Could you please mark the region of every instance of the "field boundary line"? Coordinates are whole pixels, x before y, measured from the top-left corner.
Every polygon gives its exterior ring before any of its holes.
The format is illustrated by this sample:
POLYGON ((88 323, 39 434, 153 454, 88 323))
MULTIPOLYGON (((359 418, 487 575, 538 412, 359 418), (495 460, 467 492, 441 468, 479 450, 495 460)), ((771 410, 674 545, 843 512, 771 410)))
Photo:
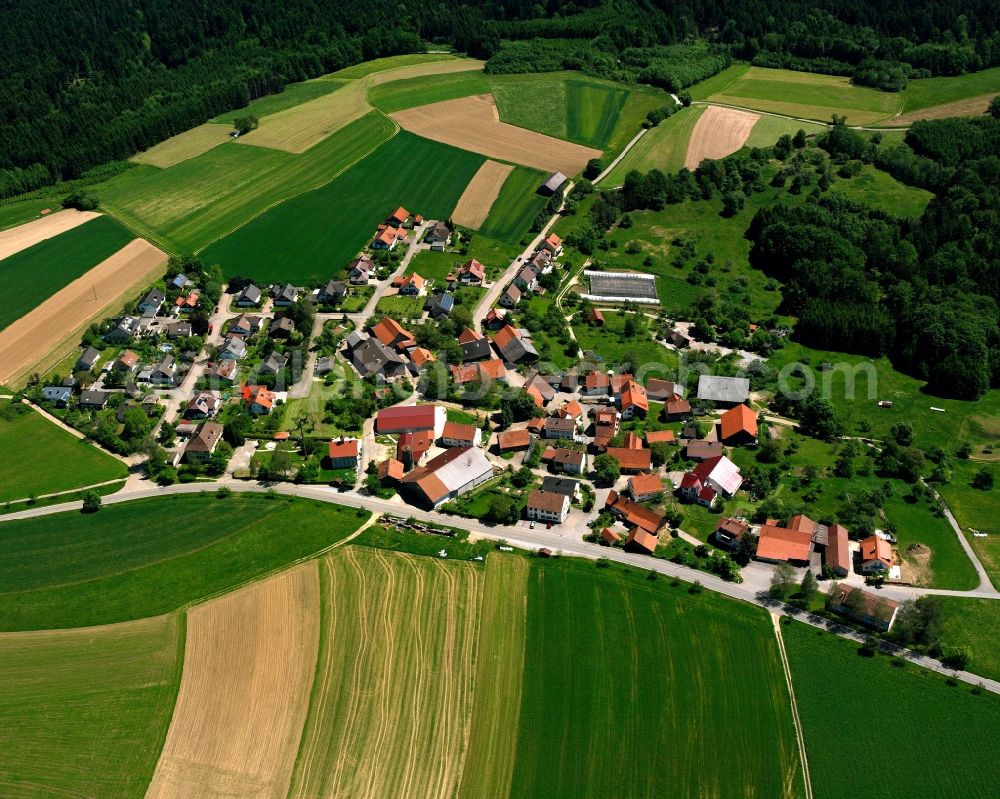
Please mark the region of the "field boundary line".
POLYGON ((641 128, 638 133, 634 136, 613 161, 591 182, 594 186, 610 173, 624 158, 632 148, 645 134, 649 132, 653 128, 641 128))
POLYGON ((788 661, 780 626, 780 615, 771 611, 770 615, 778 647, 786 683, 788 688, 791 712, 802 768, 805 791, 805 799, 813 799, 813 794, 803 731, 796 700, 790 666, 788 661))
MULTIPOLYGON (((388 137, 380 141, 369 150, 359 156, 322 182, 276 200, 240 223, 235 227, 203 245, 194 252, 196 256, 217 242, 231 235, 282 203, 307 193, 323 188, 361 161, 371 155, 380 147, 389 141, 398 134, 401 128, 395 121, 389 118, 393 125, 393 131, 388 137)), ((293 154, 299 157, 304 156, 305 152, 300 154, 293 154)))
MULTIPOLYGON (((43 494, 36 495, 33 500, 42 500, 97 488, 121 482, 123 486, 127 479, 123 477, 82 486, 65 490, 43 494)), ((31 497, 13 499, 4 501, 4 505, 10 505, 26 503, 31 501, 31 497)))

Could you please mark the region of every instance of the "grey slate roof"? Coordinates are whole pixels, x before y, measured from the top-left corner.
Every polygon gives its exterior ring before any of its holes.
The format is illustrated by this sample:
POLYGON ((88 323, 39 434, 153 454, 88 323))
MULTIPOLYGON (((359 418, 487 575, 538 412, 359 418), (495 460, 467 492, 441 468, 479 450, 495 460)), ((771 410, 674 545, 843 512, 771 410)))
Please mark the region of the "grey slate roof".
POLYGON ((749 378, 729 377, 707 375, 699 375, 697 394, 697 399, 738 404, 745 402, 749 394, 749 378))

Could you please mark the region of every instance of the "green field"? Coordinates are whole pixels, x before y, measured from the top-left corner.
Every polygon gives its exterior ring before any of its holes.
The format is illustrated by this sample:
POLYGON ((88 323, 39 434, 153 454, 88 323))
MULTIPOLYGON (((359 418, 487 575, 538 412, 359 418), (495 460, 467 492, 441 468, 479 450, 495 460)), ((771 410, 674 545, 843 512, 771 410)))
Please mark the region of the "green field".
POLYGON ((827 126, 814 123, 803 122, 767 115, 762 115, 752 129, 745 146, 762 148, 773 146, 781 136, 786 135, 794 136, 800 129, 805 130, 807 135, 819 134, 826 130, 827 126))
POLYGON ((394 133, 393 122, 373 111, 328 137, 304 153, 297 155, 269 148, 246 146, 230 142, 167 169, 139 166, 97 188, 104 207, 153 241, 176 253, 197 251, 234 230, 281 201, 322 186, 370 152, 394 133))
POLYGON ((1000 779, 1000 698, 992 694, 972 695, 967 685, 947 686, 942 676, 912 666, 896 667, 903 662, 882 656, 867 660, 857 654, 858 645, 795 622, 783 628, 816 799, 863 795, 867 799, 953 799, 984 799, 995 796, 1000 779), (865 719, 876 726, 867 732, 857 728, 860 721, 865 719), (864 766, 873 763, 873 750, 879 751, 880 768, 864 766))
POLYGON ((45 797, 142 797, 148 786, 170 723, 180 679, 183 645, 183 624, 176 614, 126 624, 80 630, 0 634, 0 791, 6 799, 45 797))
POLYGON ((480 232, 496 238, 512 241, 517 241, 528 232, 530 225, 545 205, 546 199, 537 194, 536 190, 545 177, 541 172, 518 165, 508 176, 492 206, 486 220, 480 228, 480 232))
POLYGON ((975 550, 994 585, 1000 587, 1000 523, 997 512, 1000 502, 1000 464, 958 460, 953 465, 952 482, 937 487, 975 550), (972 488, 971 482, 976 472, 984 467, 992 471, 996 487, 989 491, 972 488), (975 538, 968 528, 987 534, 987 538, 975 538))
POLYGON ((345 265, 371 238, 378 223, 399 204, 427 218, 448 219, 466 185, 485 158, 402 131, 382 146, 325 186, 282 203, 205 250, 202 258, 208 263, 219 263, 226 275, 248 275, 262 281, 295 281, 307 284, 321 282, 345 265))
POLYGON ((49 629, 104 624, 161 614, 235 586, 322 550, 351 532, 364 520, 352 510, 321 504, 243 495, 219 501, 211 495, 175 495, 168 498, 135 501, 107 506, 94 515, 67 513, 0 523, 0 630, 49 629))
POLYGON ((867 124, 890 117, 900 109, 901 101, 898 95, 851 84, 849 78, 758 67, 751 67, 734 80, 722 86, 707 99, 715 102, 826 122, 835 113, 847 116, 848 124, 867 124))
POLYGON ((729 67, 704 80, 691 86, 688 90, 693 100, 698 101, 708 100, 713 95, 724 92, 726 88, 744 75, 751 66, 746 63, 734 63, 729 67))
POLYGON ((696 106, 689 109, 682 109, 650 130, 639 140, 622 160, 601 182, 602 186, 620 186, 628 172, 635 170, 645 173, 655 168, 667 173, 673 173, 684 167, 690 137, 696 123, 704 111, 705 106, 696 106))
POLYGON ((396 294, 380 298, 376 305, 375 312, 384 314, 403 319, 417 319, 421 316, 426 297, 396 294))
POLYGON ((354 79, 396 68, 417 64, 441 61, 454 60, 456 56, 446 53, 412 53, 380 58, 356 64, 325 76, 323 79, 354 79))
POLYGON ((890 175, 870 165, 864 165, 860 174, 850 179, 831 182, 831 191, 844 194, 852 199, 864 202, 874 207, 900 217, 915 218, 921 216, 934 195, 930 192, 919 188, 908 186, 898 181, 890 175))
POLYGON ((52 238, 40 242, 0 261, 0 273, 3 277, 4 301, 0 310, 0 329, 4 328, 129 243, 136 236, 108 216, 101 216, 52 238))
POLYGON ((903 92, 903 113, 929 108, 933 106, 988 94, 1000 94, 1000 66, 982 71, 954 77, 940 77, 911 80, 903 92))
POLYGON ((17 409, 5 401, 0 401, 0 502, 74 489, 127 476, 128 470, 125 464, 85 441, 78 439, 34 411, 14 415, 10 412, 17 409))
POLYGON ((566 120, 567 136, 570 140, 598 148, 603 148, 610 138, 617 124, 619 116, 629 93, 624 87, 620 88, 578 79, 566 81, 566 120))
POLYGON ((592 327, 586 324, 574 324, 573 328, 576 340, 583 351, 592 350, 603 359, 608 368, 620 363, 632 353, 643 365, 649 365, 642 377, 643 380, 653 377, 667 378, 677 374, 678 364, 677 354, 653 340, 649 334, 629 337, 624 334, 624 325, 628 314, 614 311, 604 310, 605 325, 601 327, 592 327))
POLYGON ((971 599, 944 596, 936 598, 944 610, 945 620, 942 638, 945 651, 965 650, 969 656, 967 671, 1000 681, 1000 648, 996 644, 1000 637, 1000 601, 985 599, 971 599))
POLYGON ((51 197, 44 197, 39 199, 30 199, 0 205, 0 230, 8 229, 39 218, 43 210, 47 208, 51 210, 55 203, 51 197))
POLYGON ((769 620, 762 611, 709 594, 689 596, 684 585, 671 587, 665 578, 651 583, 641 573, 614 568, 598 573, 592 564, 572 561, 534 562, 529 583, 525 667, 518 746, 511 797, 690 797, 803 796, 803 786, 785 685, 769 620))
POLYGON ((218 115, 209 121, 230 126, 235 118, 250 115, 261 117, 281 111, 331 93, 342 86, 344 82, 331 79, 317 79, 288 84, 282 91, 253 100, 247 106, 218 115))
POLYGON ((373 86, 369 89, 368 98, 371 105, 387 113, 393 112, 437 102, 475 95, 490 93, 490 86, 487 76, 483 72, 469 71, 447 74, 416 77, 373 86))

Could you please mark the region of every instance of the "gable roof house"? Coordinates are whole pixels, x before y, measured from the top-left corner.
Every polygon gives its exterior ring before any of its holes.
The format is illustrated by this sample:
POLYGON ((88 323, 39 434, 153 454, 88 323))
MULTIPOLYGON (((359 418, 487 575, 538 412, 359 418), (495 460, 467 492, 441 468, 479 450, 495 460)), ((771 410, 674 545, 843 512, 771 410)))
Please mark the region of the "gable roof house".
POLYGON ((526 449, 531 446, 531 433, 526 429, 500 431, 497 435, 497 442, 500 452, 506 452, 526 449))
POLYGON ((358 467, 362 444, 360 440, 355 438, 345 439, 342 435, 340 439, 329 441, 328 460, 331 469, 353 469, 358 467))
POLYGON ((549 475, 543 478, 541 489, 546 492, 563 494, 569 498, 571 502, 579 500, 581 496, 580 482, 569 478, 554 476, 549 475))
POLYGON ((154 288, 147 293, 138 304, 138 309, 141 314, 146 315, 154 315, 159 311, 163 304, 165 299, 165 295, 161 290, 154 288))
POLYGON ((665 524, 665 517, 624 496, 612 490, 606 500, 605 509, 622 521, 628 527, 640 527, 652 532, 658 532, 665 524))
POLYGON ((851 555, 849 546, 848 530, 840 524, 833 524, 829 526, 827 546, 824 555, 824 562, 837 576, 846 577, 851 573, 851 555))
POLYGON ((537 288, 537 278, 540 272, 537 268, 530 264, 523 267, 516 275, 513 281, 514 285, 524 291, 535 291, 537 288))
POLYGON ((236 336, 228 336, 223 342, 218 352, 217 357, 218 360, 239 360, 244 358, 247 352, 247 348, 243 339, 236 336))
POLYGON ((286 340, 292 337, 296 329, 293 320, 289 317, 282 316, 272 319, 268 328, 268 337, 276 339, 281 339, 286 340))
POLYGON ((404 476, 400 482, 402 488, 421 504, 434 508, 471 490, 493 477, 493 468, 479 447, 456 447, 447 449, 426 463, 404 476))
POLYGON ((259 370, 263 374, 270 374, 277 375, 282 373, 288 364, 288 358, 277 351, 273 351, 261 365, 259 370))
POLYGON ((651 378, 647 380, 646 387, 648 398, 653 401, 662 402, 673 399, 678 399, 683 397, 685 392, 684 387, 675 382, 656 378, 651 378))
POLYGON ((798 566, 809 566, 813 548, 812 537, 810 533, 769 524, 765 524, 760 527, 755 559, 766 562, 775 563, 785 562, 798 566))
POLYGON ((553 416, 546 419, 543 434, 545 439, 568 439, 572 440, 576 438, 576 423, 574 419, 553 416))
POLYGON ((508 324, 495 334, 493 342, 500 353, 507 362, 515 364, 524 361, 533 361, 538 359, 539 355, 533 344, 530 335, 527 330, 517 329, 508 324))
POLYGON ((526 515, 529 520, 536 521, 541 521, 548 524, 562 523, 568 515, 570 506, 570 497, 562 493, 550 492, 536 489, 529 493, 526 505, 526 515))
POLYGON ((459 282, 468 285, 477 285, 482 283, 485 278, 486 268, 482 263, 475 259, 471 259, 460 266, 459 274, 459 282))
POLYGON ((473 425, 459 423, 450 421, 445 423, 441 438, 441 444, 445 447, 478 447, 481 443, 482 433, 481 429, 473 425))
POLYGON ((892 566, 892 550, 890 542, 881 536, 876 534, 860 540, 860 560, 859 573, 866 575, 888 572, 892 566))
POLYGON ((175 381, 175 372, 174 359, 172 355, 166 354, 150 373, 149 382, 161 385, 172 385, 175 381))
POLYGON ((252 307, 260 305, 262 300, 262 294, 259 288, 255 285, 251 283, 246 286, 235 298, 235 305, 238 307, 252 307))
POLYGON ((455 302, 454 296, 448 293, 434 295, 427 298, 424 305, 424 310, 428 312, 431 318, 437 319, 449 316, 454 308, 455 302))
POLYGON ((348 277, 352 284, 367 284, 372 274, 375 270, 375 265, 373 260, 369 257, 364 255, 354 259, 348 264, 347 269, 348 277))
POLYGON ((641 384, 629 379, 622 385, 619 395, 619 405, 623 419, 645 418, 650 408, 646 391, 641 384))
POLYGON ((492 307, 488 312, 485 318, 485 323, 488 328, 495 330, 503 327, 506 322, 506 311, 492 307))
POLYGON ((255 415, 261 415, 270 413, 274 405, 275 399, 274 393, 264 386, 247 386, 244 393, 248 412, 255 415))
POLYGON ((57 407, 65 407, 69 399, 72 395, 72 388, 64 386, 45 386, 42 390, 42 395, 44 399, 55 403, 57 407))
POLYGON ((299 298, 299 289, 291 284, 276 286, 273 292, 274 298, 273 303, 275 307, 288 307, 294 304, 299 298))
POLYGON ((380 410, 376 415, 375 430, 381 434, 394 434, 406 432, 425 431, 431 431, 434 439, 441 438, 446 422, 446 412, 443 407, 435 405, 399 405, 380 410))
POLYGON ((539 188, 538 193, 546 196, 550 196, 556 193, 567 181, 567 177, 558 171, 549 175, 539 188))
POLYGON ((553 471, 571 474, 582 474, 586 466, 586 455, 582 451, 559 448, 550 448, 543 453, 542 458, 543 462, 547 462, 553 471))
POLYGON ((204 463, 210 459, 222 437, 224 429, 223 425, 212 422, 202 422, 188 441, 184 449, 184 459, 189 462, 204 463))
POLYGON ((164 329, 168 338, 172 340, 180 338, 187 338, 193 336, 193 329, 191 323, 186 321, 178 321, 166 325, 164 329))
POLYGON ((210 378, 225 383, 234 383, 237 375, 237 363, 236 359, 230 359, 228 360, 222 360, 211 370, 206 374, 210 378))
POLYGON ((738 491, 743 480, 738 467, 725 456, 717 456, 703 461, 683 476, 680 487, 681 496, 690 501, 709 507, 714 503, 718 494, 730 497, 738 491))
POLYGON ((393 281, 393 285, 397 287, 400 294, 407 295, 416 296, 420 294, 424 291, 427 280, 415 272, 410 274, 396 277, 393 281))
POLYGON ((746 533, 750 528, 749 524, 738 519, 727 517, 721 517, 718 521, 713 534, 714 539, 718 545, 732 551, 738 550, 743 539, 746 533))
POLYGON ((81 409, 96 410, 103 409, 106 405, 111 392, 101 390, 86 390, 81 392, 79 401, 81 409))
POLYGON ((627 474, 634 474, 643 471, 648 471, 651 467, 651 451, 647 449, 634 449, 626 447, 608 447, 605 452, 619 463, 621 472, 627 474))
POLYGON ((639 474, 628 479, 628 490, 632 497, 637 502, 645 502, 653 499, 658 495, 663 493, 664 487, 661 477, 657 474, 639 474))
POLYGON ((656 534, 638 526, 632 528, 623 547, 628 551, 643 554, 653 554, 659 542, 658 536, 656 534))
POLYGON ((74 367, 74 371, 90 371, 96 366, 100 359, 101 354, 99 350, 89 345, 78 358, 74 367))
POLYGON ((463 363, 475 362, 492 358, 493 352, 490 344, 490 340, 484 337, 478 338, 461 342, 461 347, 463 355, 463 363))
POLYGON ((403 376, 407 370, 407 361, 393 350, 383 344, 378 338, 370 337, 364 340, 351 350, 351 360, 361 377, 380 376, 386 379, 391 379, 403 376))
POLYGON ((202 391, 198 391, 186 405, 184 416, 190 419, 203 419, 214 416, 221 402, 218 392, 207 390, 202 391))
MULTIPOLYGON (((543 406, 555 397, 555 391, 549 381, 544 378, 541 374, 535 374, 525 384, 525 390, 533 389, 541 397, 543 406)), ((569 416, 569 418, 576 418, 568 414, 563 413, 561 408, 557 413, 561 416, 569 416)))
POLYGON ((722 414, 720 421, 720 440, 728 446, 753 445, 757 443, 758 437, 758 424, 756 414, 744 404, 740 404, 722 414))
POLYGON ((193 290, 186 296, 182 295, 178 297, 175 302, 175 307, 181 312, 187 313, 198 307, 200 299, 199 291, 193 290))
POLYGON ((109 332, 104 335, 104 340, 110 343, 119 344, 125 344, 137 338, 139 334, 139 320, 131 316, 123 316, 109 332))
POLYGON ((699 376, 697 395, 697 399, 711 401, 722 407, 730 407, 746 402, 749 395, 749 378, 717 376, 703 374, 699 376))
POLYGON ((721 456, 724 452, 722 444, 718 442, 709 441, 701 439, 690 441, 685 448, 685 456, 690 459, 698 461, 704 461, 721 456))
POLYGON ((112 369, 117 372, 135 372, 140 365, 140 360, 138 355, 131 350, 125 350, 119 356, 114 363, 112 369))
POLYGON ((682 397, 672 399, 665 400, 663 411, 664 419, 668 421, 688 419, 691 415, 692 411, 690 403, 682 397))
POLYGON ((511 308, 515 307, 520 300, 521 296, 521 291, 516 285, 512 284, 507 287, 507 288, 499 300, 500 304, 506 307, 511 308))
POLYGON ((401 205, 386 217, 386 223, 400 227, 404 226, 411 218, 410 212, 401 205))
POLYGON ((831 594, 831 610, 881 632, 889 632, 896 619, 901 604, 893 600, 887 599, 861 588, 838 584, 834 584, 831 594))
POLYGON ((228 329, 229 334, 234 335, 249 336, 257 333, 260 329, 262 322, 261 317, 243 313, 232 321, 228 329))
POLYGON ((384 224, 378 226, 374 239, 371 245, 372 249, 387 250, 392 250, 400 242, 406 240, 407 234, 405 230, 400 227, 384 224))
POLYGON ((554 233, 550 233, 541 243, 540 247, 551 254, 554 257, 558 257, 561 253, 563 248, 562 243, 562 239, 554 233))
POLYGON ((424 242, 430 245, 432 250, 442 251, 451 241, 452 234, 447 225, 440 221, 436 221, 428 227, 424 237, 424 242))
POLYGON ((317 297, 318 301, 322 304, 334 304, 345 298, 347 291, 347 286, 344 280, 340 280, 330 279, 324 287, 319 290, 317 297))
POLYGON ((390 317, 385 317, 374 325, 369 328, 371 332, 381 343, 387 347, 397 347, 402 341, 414 340, 414 335, 408 330, 402 327, 400 323, 390 317))

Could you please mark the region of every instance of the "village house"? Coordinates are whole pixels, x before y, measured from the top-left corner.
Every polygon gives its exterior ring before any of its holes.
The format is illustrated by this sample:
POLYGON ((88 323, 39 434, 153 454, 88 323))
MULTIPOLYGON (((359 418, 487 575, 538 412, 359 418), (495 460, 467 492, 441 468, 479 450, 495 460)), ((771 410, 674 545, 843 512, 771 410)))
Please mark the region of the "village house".
POLYGON ((544 438, 549 439, 565 439, 574 440, 576 437, 576 422, 572 419, 553 416, 546 419, 543 434, 544 438))
POLYGON ((395 320, 389 317, 385 317, 380 321, 369 328, 372 334, 386 347, 399 348, 403 342, 414 340, 414 334, 404 328, 395 320))
POLYGON ((445 447, 479 447, 481 443, 482 431, 477 426, 449 421, 445 423, 441 437, 441 444, 445 447))
POLYGON ((443 407, 435 405, 413 405, 411 406, 395 406, 379 410, 376 416, 375 427, 376 433, 392 435, 405 432, 428 431, 432 432, 432 439, 437 439, 442 436, 446 422, 446 412, 443 407))
POLYGON ((719 494, 728 498, 735 494, 742 484, 743 479, 737 466, 724 455, 705 460, 683 476, 680 487, 681 497, 706 507, 711 507, 719 494))
POLYGON ((755 560, 771 563, 788 563, 795 566, 804 567, 810 564, 813 548, 813 542, 811 533, 779 526, 770 522, 760 526, 755 560))
POLYGON ((634 449, 626 447, 607 447, 606 453, 619 463, 620 471, 624 474, 635 474, 651 470, 651 451, 647 449, 634 449))
POLYGON ((540 272, 537 268, 530 264, 523 267, 514 277, 513 284, 522 291, 537 291, 537 278, 540 272))
POLYGON ((694 440, 688 442, 685 448, 685 456, 691 460, 700 461, 704 461, 722 456, 724 452, 722 444, 714 441, 700 440, 694 440))
POLYGON ((824 562, 838 577, 847 577, 851 570, 851 554, 849 546, 849 536, 846 528, 838 524, 832 524, 829 528, 827 538, 827 546, 824 555, 824 562))
POLYGON ((272 287, 273 305, 276 307, 286 308, 295 304, 299 300, 300 289, 290 284, 278 285, 272 287))
POLYGON ((646 387, 648 398, 652 401, 661 402, 665 402, 669 400, 682 398, 685 392, 683 386, 671 381, 655 378, 651 378, 646 382, 646 387))
POLYGON ((509 452, 528 449, 531 445, 531 432, 525 429, 500 431, 497 435, 497 443, 500 452, 509 452))
POLYGON ((211 379, 224 383, 231 384, 235 382, 237 374, 237 361, 234 359, 220 361, 214 368, 207 372, 207 376, 211 379))
POLYGON ((628 491, 632 498, 637 502, 644 502, 652 500, 664 492, 663 482, 660 475, 643 473, 632 477, 628 481, 628 491))
MULTIPOLYGON (((541 400, 540 407, 551 401, 555 396, 555 391, 549 381, 539 374, 534 374, 524 385, 525 390, 537 395, 541 400)), ((557 413, 561 416, 571 417, 559 411, 557 413)))
POLYGON ((892 568, 892 550, 890 542, 877 533, 860 541, 860 550, 859 573, 866 575, 884 574, 892 568))
POLYGON ((45 386, 42 390, 43 399, 54 403, 56 406, 61 408, 66 406, 72 394, 72 388, 64 386, 45 386))
POLYGON ((611 384, 610 376, 607 373, 599 371, 590 371, 584 375, 583 385, 580 388, 581 395, 585 397, 594 397, 607 396, 609 392, 611 384))
POLYGON ((222 437, 224 429, 223 425, 207 421, 198 425, 195 432, 186 443, 184 450, 184 458, 188 463, 203 464, 209 461, 216 449, 218 444, 222 437))
POLYGON ((183 290, 193 285, 193 281, 188 277, 182 273, 178 273, 171 281, 171 285, 176 289, 183 290))
POLYGON ((621 412, 622 418, 626 420, 635 419, 644 419, 648 413, 649 405, 645 389, 638 383, 630 379, 623 384, 619 393, 618 402, 621 412))
POLYGON ((428 297, 424 305, 424 309, 432 319, 441 319, 449 316, 454 308, 455 304, 455 300, 454 296, 448 293, 443 293, 428 297))
POLYGON ((623 547, 628 551, 643 554, 653 554, 659 542, 658 536, 654 533, 638 526, 631 529, 623 547))
POLYGON ((605 325, 605 319, 603 314, 599 308, 592 308, 588 317, 588 321, 595 326, 602 327, 605 325))
POLYGON ((506 312, 503 310, 495 308, 491 308, 487 314, 484 321, 487 328, 491 330, 496 330, 502 328, 506 323, 506 312))
POLYGON ((89 345, 82 353, 75 363, 74 371, 90 371, 94 369, 100 360, 101 354, 99 350, 89 345))
POLYGON ((340 280, 330 279, 319 291, 317 295, 318 302, 323 305, 334 305, 343 300, 347 293, 347 286, 344 280, 340 280))
POLYGON ((283 373, 288 363, 288 358, 277 351, 273 351, 263 362, 260 366, 260 373, 266 375, 278 375, 283 373))
POLYGON ((506 362, 515 364, 525 361, 533 361, 538 359, 539 355, 533 344, 530 335, 527 330, 515 328, 508 324, 496 333, 493 339, 493 343, 506 362))
POLYGON ((235 305, 238 307, 256 307, 260 305, 262 301, 262 294, 259 288, 253 284, 248 284, 237 295, 235 299, 235 305))
POLYGON ((149 382, 159 385, 169 386, 174 384, 176 371, 174 364, 174 359, 172 355, 166 354, 152 370, 149 376, 149 382))
POLYGON ((182 295, 177 297, 175 301, 175 308, 182 313, 189 313, 198 307, 200 300, 200 295, 198 291, 193 290, 187 295, 182 295))
POLYGON ((407 371, 407 361, 393 350, 383 344, 378 338, 370 337, 361 340, 358 345, 350 349, 352 363, 361 377, 379 376, 387 380, 395 379, 405 375, 407 371))
POLYGON ((405 476, 405 468, 402 462, 393 458, 387 458, 378 464, 376 472, 379 480, 382 485, 396 484, 405 476))
POLYGON ((629 528, 638 527, 654 533, 660 530, 665 525, 665 518, 654 511, 647 508, 631 499, 612 490, 606 499, 605 510, 607 510, 629 528))
POLYGON ((196 393, 187 404, 184 414, 186 418, 193 419, 205 419, 214 416, 221 403, 220 395, 217 392, 209 390, 203 390, 196 393))
POLYGON ((554 233, 550 233, 542 242, 540 247, 549 253, 554 258, 558 257, 562 252, 563 248, 562 239, 554 233))
POLYGON ((460 266, 459 274, 459 282, 465 285, 481 285, 485 278, 486 268, 482 263, 475 259, 471 259, 460 266))
POLYGON ((713 538, 719 546, 731 551, 737 551, 750 527, 747 523, 738 519, 727 517, 720 517, 713 532, 713 538))
POLYGON ((167 324, 164 329, 168 339, 173 340, 181 338, 190 338, 193 334, 193 329, 191 323, 186 321, 180 321, 167 324))
POLYGON ((537 193, 547 196, 553 196, 567 181, 567 177, 558 171, 549 175, 539 188, 537 193))
POLYGON ((477 338, 464 340, 459 339, 463 355, 463 363, 467 363, 490 359, 493 357, 493 351, 490 344, 490 340, 479 335, 477 338))
POLYGON ((559 448, 548 448, 542 453, 541 460, 549 465, 553 471, 569 474, 583 474, 586 464, 586 455, 582 451, 559 448))
POLYGON ((218 352, 217 357, 219 361, 228 360, 237 361, 246 357, 247 351, 246 345, 242 338, 235 336, 228 336, 223 342, 218 352))
POLYGON ((367 256, 361 256, 350 262, 347 267, 347 272, 348 278, 353 285, 366 285, 370 279, 375 270, 375 265, 372 259, 367 256))
POLYGON ((479 447, 453 447, 445 450, 423 465, 406 474, 400 482, 402 489, 406 491, 420 504, 434 508, 449 500, 459 497, 490 479, 493 475, 493 468, 479 447))
POLYGON ((401 242, 405 242, 407 237, 407 233, 404 229, 385 224, 378 225, 376 234, 371 245, 372 249, 391 251, 401 242))
POLYGON ((260 329, 262 321, 261 317, 247 314, 242 314, 231 322, 227 332, 231 335, 238 335, 248 337, 257 333, 260 329))
POLYGON ((648 430, 644 433, 646 444, 650 446, 656 443, 666 443, 671 444, 676 443, 676 438, 673 430, 666 430, 652 431, 648 430))
POLYGON ((104 335, 104 340, 112 344, 126 344, 136 339, 139 334, 139 321, 136 317, 128 316, 123 316, 109 332, 104 335))
POLYGON ((414 468, 420 464, 424 456, 430 449, 434 442, 433 430, 421 430, 402 433, 398 435, 396 450, 396 459, 403 463, 406 470, 414 468))
POLYGON ((898 614, 900 603, 877 595, 859 588, 834 583, 828 595, 830 610, 883 633, 890 631, 898 614))
POLYGON ((553 524, 562 523, 568 515, 570 506, 570 498, 564 494, 535 489, 529 493, 526 506, 526 517, 532 521, 540 521, 547 524, 553 524))
POLYGON ((262 415, 269 414, 273 408, 275 401, 275 397, 274 393, 264 386, 247 386, 244 393, 247 411, 253 415, 262 415))
POLYGON ((579 481, 568 478, 555 476, 545 476, 542 481, 541 490, 546 492, 562 494, 568 497, 571 503, 581 500, 582 494, 579 481))
POLYGON ((407 275, 397 276, 393 281, 393 286, 398 289, 399 294, 411 296, 418 296, 424 292, 427 280, 415 272, 407 275))
POLYGON ((747 401, 749 394, 749 378, 717 376, 703 374, 699 376, 697 395, 697 399, 714 402, 718 407, 733 407, 747 401))
POLYGON ((356 438, 344 438, 342 435, 339 439, 330 441, 328 451, 328 461, 330 469, 357 469, 360 461, 362 442, 356 438))
POLYGON ((81 409, 88 410, 99 410, 105 407, 111 392, 99 390, 86 390, 81 392, 79 401, 81 409))
POLYGON ((140 365, 140 360, 138 355, 131 350, 124 350, 113 363, 112 370, 118 372, 134 373, 140 365))
POLYGON ((450 230, 447 225, 440 221, 435 221, 433 224, 429 225, 424 236, 424 242, 430 246, 433 251, 443 251, 451 242, 452 235, 450 230))
POLYGON ((521 296, 521 290, 515 285, 511 284, 505 291, 499 300, 500 304, 508 308, 514 308, 520 300, 521 296))
POLYGON ((407 355, 410 359, 409 368, 410 372, 415 375, 419 374, 419 370, 429 363, 436 362, 437 360, 433 353, 428 349, 421 347, 415 347, 407 350, 407 355))
POLYGON ((735 446, 756 445, 758 440, 758 424, 756 414, 744 404, 740 404, 722 414, 719 423, 719 437, 722 443, 728 446, 735 446))
POLYGON ((621 543, 622 539, 621 534, 610 529, 611 528, 604 527, 601 531, 600 536, 601 540, 606 544, 610 546, 615 546, 621 543))
POLYGON ((164 303, 165 295, 161 290, 154 288, 149 291, 140 301, 137 307, 140 314, 153 316, 158 312, 164 303))
POLYGON ((593 443, 596 450, 602 453, 609 446, 613 438, 617 435, 620 425, 620 415, 614 407, 607 407, 595 409, 594 414, 595 429, 593 443))
POLYGON ((666 338, 667 343, 677 349, 682 349, 690 346, 690 338, 677 331, 671 331, 666 338))
POLYGON ((411 213, 401 206, 387 216, 386 220, 386 224, 402 227, 406 225, 411 219, 411 213))
POLYGON ((676 421, 690 418, 692 411, 690 403, 682 397, 675 399, 669 399, 664 402, 663 416, 666 421, 676 421))

